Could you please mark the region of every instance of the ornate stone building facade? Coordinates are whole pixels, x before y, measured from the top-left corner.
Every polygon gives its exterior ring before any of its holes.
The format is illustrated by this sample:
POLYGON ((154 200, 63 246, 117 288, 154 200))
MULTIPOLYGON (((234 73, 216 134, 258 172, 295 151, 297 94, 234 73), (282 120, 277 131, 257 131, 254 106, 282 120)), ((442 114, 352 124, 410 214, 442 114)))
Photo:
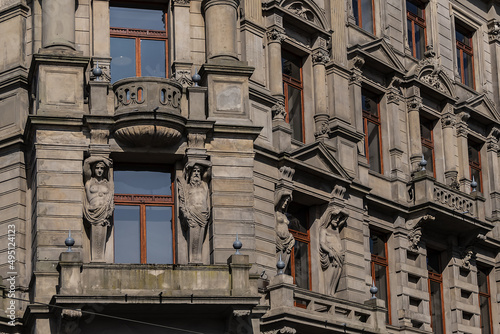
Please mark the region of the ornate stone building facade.
POLYGON ((0 332, 13 333, 270 333, 500 333, 500 173, 499 158, 500 116, 500 5, 499 1, 397 0, 152 0, 146 1, 70 0, 2 0, 0 8, 0 273, 4 299, 0 299, 0 332))

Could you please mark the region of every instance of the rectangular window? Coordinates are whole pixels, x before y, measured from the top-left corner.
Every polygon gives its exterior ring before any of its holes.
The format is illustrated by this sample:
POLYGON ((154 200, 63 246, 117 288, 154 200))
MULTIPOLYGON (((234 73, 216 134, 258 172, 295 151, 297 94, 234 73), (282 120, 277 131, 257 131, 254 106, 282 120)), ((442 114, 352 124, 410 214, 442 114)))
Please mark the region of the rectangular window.
POLYGON ((434 153, 433 130, 433 122, 423 118, 420 118, 420 130, 421 136, 422 152, 427 163, 426 170, 431 171, 435 177, 434 163, 435 159, 434 158, 434 153))
POLYGON ((480 145, 469 141, 468 144, 469 166, 470 168, 470 177, 471 181, 477 182, 477 186, 476 190, 479 192, 482 192, 482 177, 481 166, 480 145))
POLYGON ((286 121, 290 124, 292 132, 292 138, 298 141, 304 142, 304 133, 303 94, 302 67, 302 60, 301 58, 282 49, 282 62, 283 84, 283 89, 285 96, 285 107, 287 114, 286 121))
POLYGON ((370 241, 371 263, 371 273, 373 282, 378 289, 377 297, 385 301, 387 309, 386 318, 386 322, 390 324, 391 319, 390 297, 389 272, 388 267, 387 244, 385 236, 373 231, 370 231, 370 241))
POLYGON ((137 8, 132 5, 112 4, 110 7, 110 24, 111 70, 112 82, 128 77, 150 76, 153 77, 167 77, 167 46, 168 48, 167 37, 166 23, 167 17, 165 11, 161 9, 147 8, 137 8))
POLYGON ((427 254, 428 282, 428 286, 430 298, 431 325, 434 333, 437 334, 445 334, 444 309, 442 283, 442 270, 440 260, 440 253, 434 249, 427 248, 427 254))
POLYGON ((491 312, 491 298, 489 276, 489 269, 478 266, 477 276, 479 291, 479 296, 480 314, 481 332, 484 334, 492 334, 493 330, 491 312))
POLYGON ((420 2, 413 0, 415 1, 406 1, 407 15, 408 43, 413 56, 421 60, 425 52, 426 42, 426 33, 425 8, 424 4, 420 2))
POLYGON ((145 263, 168 264, 174 263, 175 248, 174 243, 174 206, 173 185, 170 172, 162 169, 146 169, 138 167, 118 166, 114 172, 115 193, 114 198, 115 203, 114 220, 114 263, 145 263))
POLYGON ((457 63, 458 71, 461 79, 461 83, 474 89, 475 85, 474 72, 473 56, 474 56, 472 43, 472 39, 473 33, 469 31, 462 26, 458 23, 456 23, 456 29, 455 33, 456 41, 457 63))
POLYGON ((291 275, 294 279, 294 284, 303 289, 311 289, 310 252, 310 240, 308 218, 308 207, 295 202, 289 204, 287 216, 290 222, 289 225, 289 230, 295 239, 295 244, 291 254, 289 263, 286 270, 286 274, 291 275))
POLYGON ((357 25, 370 33, 375 34, 374 8, 374 0, 353 0, 353 14, 355 18, 356 24, 357 25))
POLYGON ((370 169, 379 173, 382 173, 383 168, 382 161, 382 154, 380 116, 378 97, 363 90, 362 95, 362 108, 365 139, 365 149, 370 169))

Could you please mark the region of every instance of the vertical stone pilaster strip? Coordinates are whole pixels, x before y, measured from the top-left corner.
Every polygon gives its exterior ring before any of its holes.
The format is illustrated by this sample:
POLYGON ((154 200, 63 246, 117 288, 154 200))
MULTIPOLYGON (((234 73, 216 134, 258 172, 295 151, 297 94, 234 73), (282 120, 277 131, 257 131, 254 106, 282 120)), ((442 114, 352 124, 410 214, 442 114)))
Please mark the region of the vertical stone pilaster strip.
POLYGON ((413 91, 407 101, 407 106, 409 127, 410 147, 410 155, 411 171, 416 171, 422 158, 421 136, 420 133, 420 115, 419 111, 422 105, 422 98, 421 100, 419 89, 413 86, 413 91))
POLYGON ((318 49, 312 56, 313 65, 314 85, 315 113, 315 134, 316 138, 320 138, 327 137, 328 125, 327 96, 326 87, 326 70, 325 65, 330 59, 327 51, 323 49, 318 49))
POLYGON ((57 47, 65 49, 75 50, 75 0, 43 0, 42 11, 42 48, 57 47))
POLYGON ((270 71, 269 76, 269 88, 273 96, 282 97, 284 93, 283 90, 282 67, 281 44, 285 37, 282 31, 274 28, 267 32, 268 42, 269 66, 270 71))

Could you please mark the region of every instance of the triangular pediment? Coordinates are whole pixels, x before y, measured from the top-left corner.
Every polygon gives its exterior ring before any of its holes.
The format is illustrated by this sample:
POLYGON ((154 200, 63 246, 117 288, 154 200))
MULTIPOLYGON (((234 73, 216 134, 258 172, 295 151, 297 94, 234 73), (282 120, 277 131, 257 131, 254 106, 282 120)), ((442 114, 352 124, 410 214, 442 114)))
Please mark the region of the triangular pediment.
POLYGON ((349 182, 352 178, 330 152, 324 144, 320 142, 316 142, 309 145, 302 147, 291 153, 290 157, 296 164, 306 166, 310 169, 318 173, 332 176, 333 175, 344 179, 349 182))
POLYGON ((500 121, 500 115, 493 102, 484 94, 477 96, 473 97, 465 102, 466 107, 491 119, 495 121, 500 121))
MULTIPOLYGON (((368 64, 372 62, 375 67, 379 64, 384 65, 386 69, 390 69, 397 72, 404 73, 405 69, 403 65, 394 52, 392 47, 383 39, 379 39, 362 45, 357 45, 349 49, 349 53, 360 54, 364 57, 368 64), (372 60, 371 62, 368 60, 372 60)), ((378 67, 375 69, 382 70, 382 68, 378 67)))

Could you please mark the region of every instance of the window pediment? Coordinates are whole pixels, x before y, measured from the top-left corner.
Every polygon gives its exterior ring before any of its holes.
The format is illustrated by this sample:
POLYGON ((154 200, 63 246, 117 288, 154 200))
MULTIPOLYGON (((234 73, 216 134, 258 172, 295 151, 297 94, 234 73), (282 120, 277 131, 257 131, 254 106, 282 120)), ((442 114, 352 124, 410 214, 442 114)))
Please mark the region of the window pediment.
POLYGON ((369 66, 374 68, 383 73, 398 72, 402 74, 406 72, 403 65, 394 52, 391 46, 383 39, 379 39, 362 45, 355 45, 349 48, 348 53, 350 59, 357 55, 361 56, 365 61, 365 66, 369 66))
POLYGON ((297 16, 303 20, 316 26, 324 30, 329 30, 329 25, 323 10, 314 3, 315 2, 309 1, 286 0, 281 2, 280 6, 284 8, 293 15, 297 16))
POLYGON ((461 107, 466 109, 472 112, 480 115, 486 118, 491 122, 500 122, 500 114, 496 108, 494 104, 485 94, 480 94, 482 95, 472 97, 468 100, 464 101, 461 107))

